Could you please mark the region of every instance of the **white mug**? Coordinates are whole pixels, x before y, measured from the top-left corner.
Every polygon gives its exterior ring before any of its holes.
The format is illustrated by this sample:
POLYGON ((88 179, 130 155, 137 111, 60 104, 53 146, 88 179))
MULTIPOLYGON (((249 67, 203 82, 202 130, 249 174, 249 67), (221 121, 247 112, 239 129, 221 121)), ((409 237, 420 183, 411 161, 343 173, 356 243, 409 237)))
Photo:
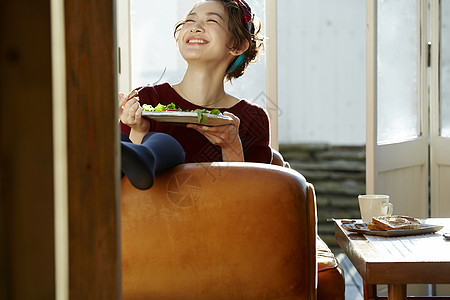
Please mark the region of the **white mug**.
POLYGON ((383 216, 387 216, 391 215, 393 211, 393 207, 392 203, 389 203, 389 195, 359 195, 358 198, 361 216, 363 222, 368 223, 372 221, 372 217, 383 216))

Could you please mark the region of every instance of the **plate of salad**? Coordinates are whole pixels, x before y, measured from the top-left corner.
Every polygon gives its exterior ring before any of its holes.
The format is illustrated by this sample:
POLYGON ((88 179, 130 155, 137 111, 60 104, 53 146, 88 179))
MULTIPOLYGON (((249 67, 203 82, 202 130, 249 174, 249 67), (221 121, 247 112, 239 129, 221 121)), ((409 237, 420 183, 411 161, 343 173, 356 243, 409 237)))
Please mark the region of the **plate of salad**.
POLYGON ((205 109, 189 110, 186 111, 176 107, 173 103, 167 105, 159 104, 154 107, 151 105, 145 104, 141 105, 143 109, 142 116, 161 122, 180 124, 197 124, 209 126, 218 126, 227 125, 233 123, 233 119, 231 117, 223 115, 217 108, 210 111, 205 109))

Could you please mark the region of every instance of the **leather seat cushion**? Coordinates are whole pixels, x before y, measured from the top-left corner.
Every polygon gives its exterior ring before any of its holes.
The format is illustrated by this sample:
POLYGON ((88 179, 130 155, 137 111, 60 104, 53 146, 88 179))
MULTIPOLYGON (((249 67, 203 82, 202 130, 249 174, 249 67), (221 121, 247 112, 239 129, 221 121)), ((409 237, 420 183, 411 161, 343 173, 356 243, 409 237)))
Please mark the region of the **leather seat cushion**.
POLYGON ((317 250, 318 278, 318 282, 317 299, 320 300, 337 299, 335 300, 345 299, 345 280, 342 267, 341 267, 336 258, 329 248, 321 238, 317 236, 316 244, 317 250))

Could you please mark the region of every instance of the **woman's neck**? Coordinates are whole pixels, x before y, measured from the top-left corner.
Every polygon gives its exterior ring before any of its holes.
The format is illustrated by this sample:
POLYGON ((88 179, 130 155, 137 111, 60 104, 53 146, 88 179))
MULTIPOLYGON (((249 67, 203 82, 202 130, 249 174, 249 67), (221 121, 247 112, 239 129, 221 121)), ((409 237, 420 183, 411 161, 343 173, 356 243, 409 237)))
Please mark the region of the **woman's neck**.
POLYGON ((174 86, 175 90, 184 98, 190 102, 199 106, 206 107, 223 107, 222 103, 228 103, 227 98, 231 97, 225 93, 224 86, 223 75, 212 72, 204 72, 197 70, 188 69, 182 81, 178 84, 174 86))

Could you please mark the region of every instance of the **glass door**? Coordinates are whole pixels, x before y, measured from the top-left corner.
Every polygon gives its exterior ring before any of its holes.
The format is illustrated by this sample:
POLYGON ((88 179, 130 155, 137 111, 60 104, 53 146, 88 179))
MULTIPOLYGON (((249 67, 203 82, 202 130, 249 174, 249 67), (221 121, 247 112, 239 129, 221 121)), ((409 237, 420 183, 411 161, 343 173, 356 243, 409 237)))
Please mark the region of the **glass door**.
POLYGON ((389 194, 394 205, 394 213, 423 217, 428 217, 428 170, 427 61, 427 34, 426 30, 427 14, 427 0, 367 0, 367 11, 368 30, 367 39, 367 158, 366 183, 367 193, 389 194))
POLYGON ((418 20, 419 16, 416 1, 406 0, 398 1, 378 1, 377 23, 377 102, 377 122, 378 129, 377 144, 381 145, 402 142, 418 138, 421 134, 420 127, 419 84, 419 54, 420 48, 418 28, 418 20))

